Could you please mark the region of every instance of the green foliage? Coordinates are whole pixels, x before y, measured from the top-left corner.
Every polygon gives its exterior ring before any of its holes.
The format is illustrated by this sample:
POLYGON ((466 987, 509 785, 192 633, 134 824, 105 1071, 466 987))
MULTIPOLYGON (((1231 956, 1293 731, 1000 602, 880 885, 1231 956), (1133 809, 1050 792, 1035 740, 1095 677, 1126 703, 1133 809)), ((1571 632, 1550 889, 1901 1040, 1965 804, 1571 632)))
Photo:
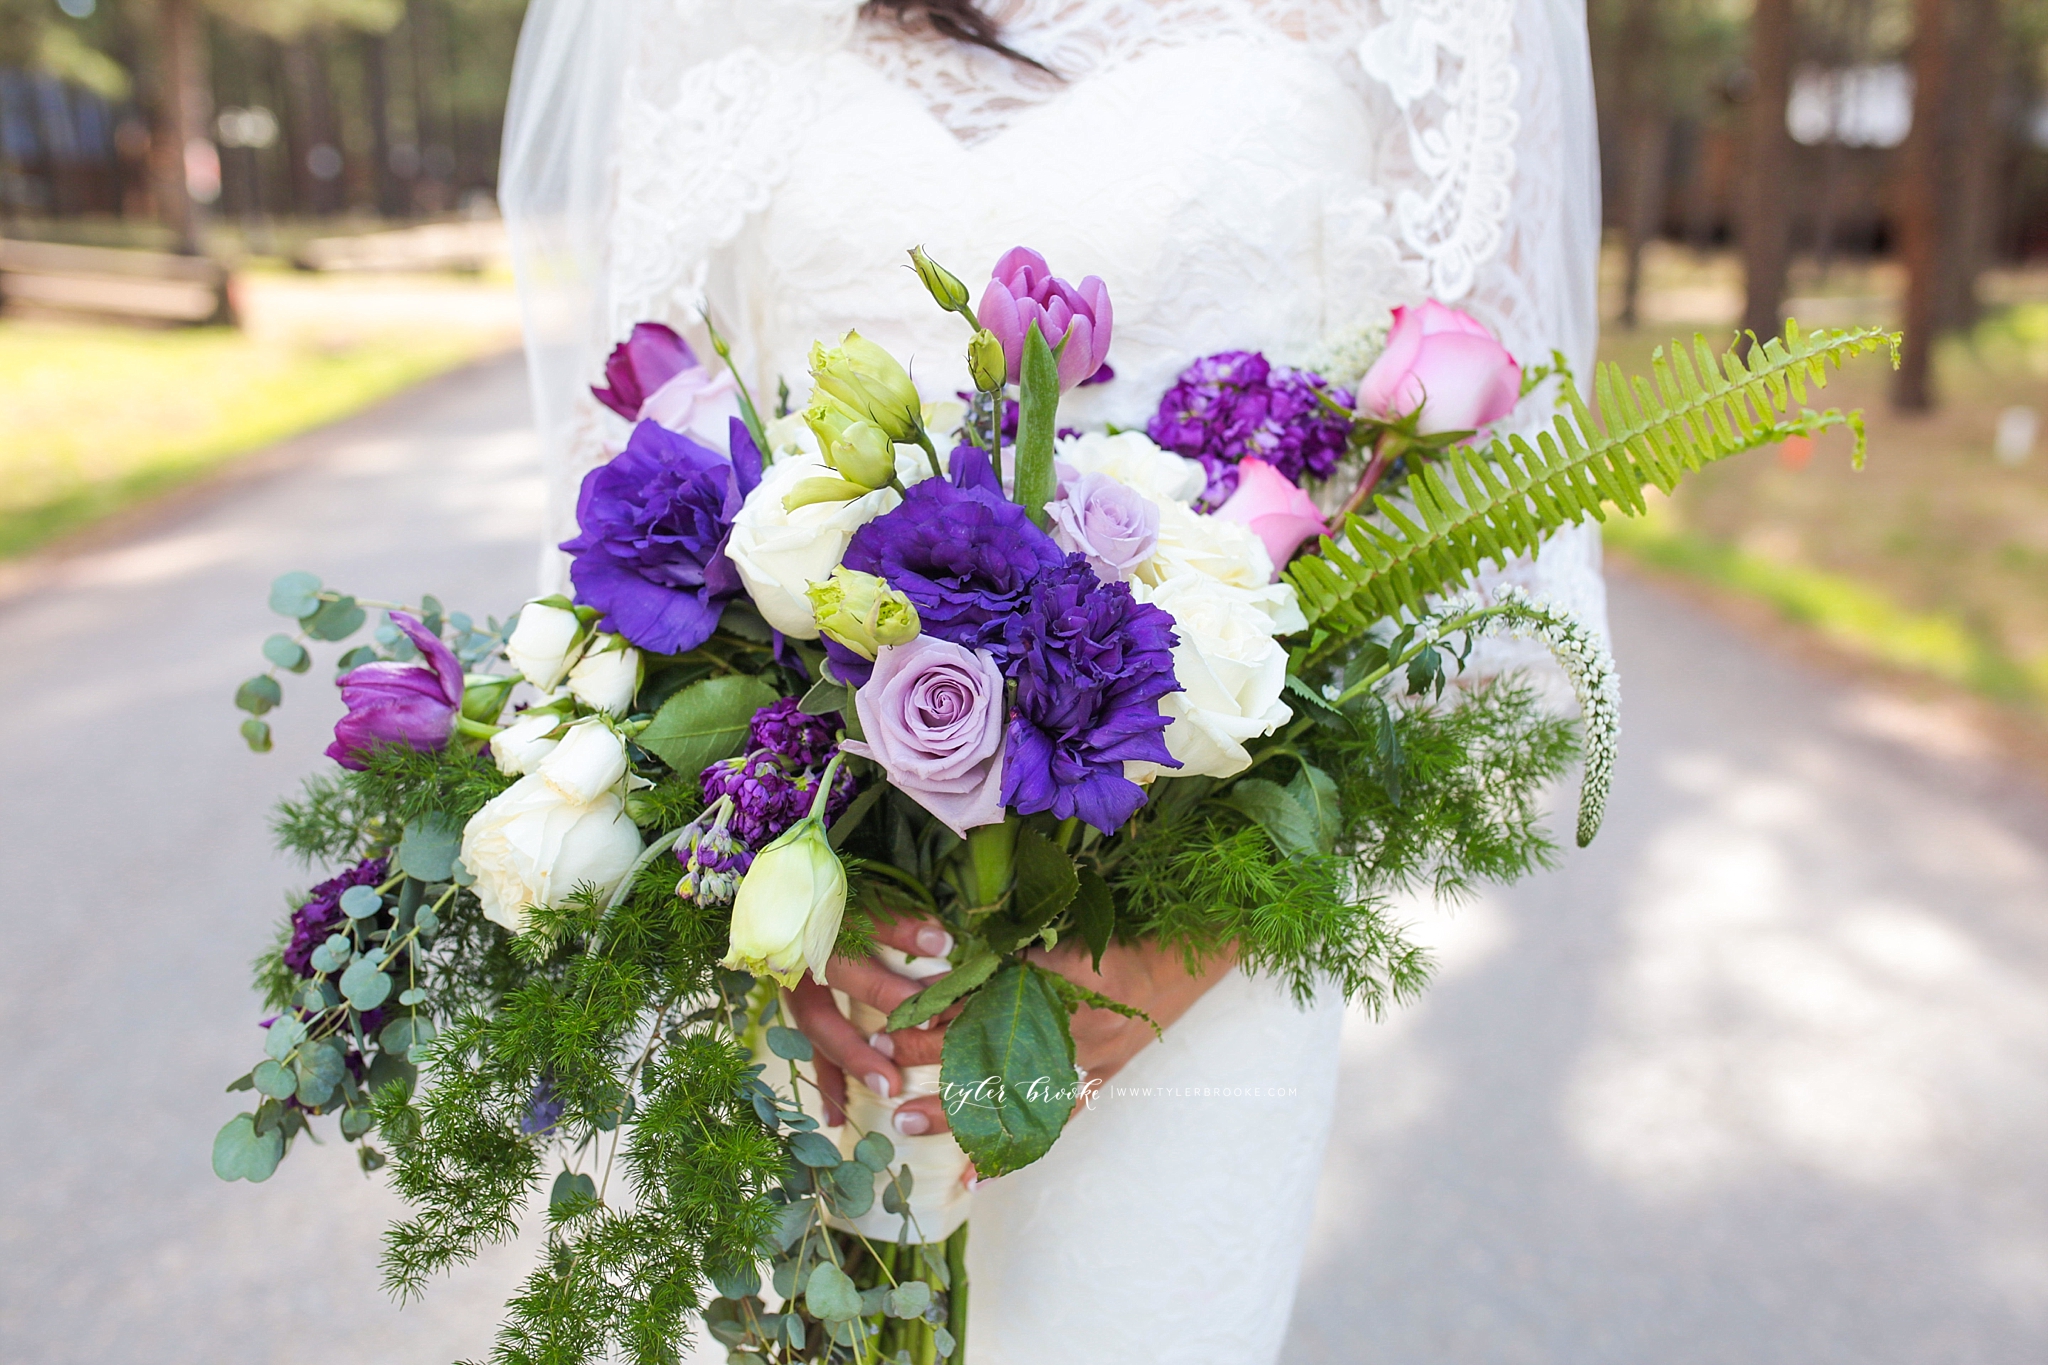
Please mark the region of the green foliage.
POLYGON ((1067 1024, 1069 1010, 1048 973, 1027 963, 1006 966, 969 997, 963 1012, 946 1028, 941 1077, 947 1095, 950 1129, 981 1175, 992 1178, 1014 1171, 1042 1157, 1059 1137, 1077 1097, 1074 1046, 1067 1024))
POLYGON ((1534 549, 1546 534, 1568 523, 1605 518, 1609 509, 1640 516, 1645 485, 1669 492, 1685 473, 1739 452, 1848 424, 1856 435, 1855 460, 1862 459, 1861 415, 1804 409, 1809 386, 1825 386, 1827 366, 1885 346, 1896 356, 1898 336, 1875 326, 1804 334, 1788 320, 1786 335, 1752 348, 1746 363, 1736 347, 1717 359, 1703 338, 1696 338, 1693 359, 1678 345, 1653 360, 1654 379, 1626 379, 1612 364, 1600 368, 1590 409, 1569 381, 1560 385, 1565 407, 1534 447, 1520 435, 1479 448, 1455 447, 1413 473, 1406 487, 1413 506, 1405 509, 1383 496, 1374 500, 1380 523, 1359 514, 1347 519, 1339 538, 1324 537, 1319 553, 1302 556, 1285 572, 1314 631, 1308 646, 1310 658, 1404 611, 1420 614, 1425 596, 1460 585, 1489 560, 1501 565, 1534 549))

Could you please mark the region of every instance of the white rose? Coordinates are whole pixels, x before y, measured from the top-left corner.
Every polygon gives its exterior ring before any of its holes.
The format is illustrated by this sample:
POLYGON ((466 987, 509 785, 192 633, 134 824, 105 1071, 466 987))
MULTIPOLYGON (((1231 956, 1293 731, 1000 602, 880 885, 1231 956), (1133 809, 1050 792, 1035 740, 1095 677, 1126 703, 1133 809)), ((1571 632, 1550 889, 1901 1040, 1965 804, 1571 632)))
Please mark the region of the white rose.
POLYGON ((553 750, 539 760, 533 773, 555 789, 565 801, 588 804, 617 787, 628 771, 624 740, 595 717, 571 724, 553 750))
POLYGON ((1134 583, 1133 594, 1171 614, 1179 643, 1173 651, 1175 678, 1182 690, 1160 700, 1160 713, 1172 718, 1164 736, 1169 751, 1183 764, 1176 770, 1149 763, 1127 765, 1127 775, 1137 781, 1160 775, 1231 777, 1251 764, 1245 742, 1270 733, 1293 717, 1290 708, 1280 700, 1286 681, 1287 654, 1274 636, 1273 617, 1245 592, 1200 575, 1183 575, 1156 588, 1134 583))
POLYGON ((1141 432, 1125 432, 1114 435, 1089 433, 1063 441, 1058 445, 1058 460, 1080 473, 1101 473, 1140 492, 1159 503, 1186 506, 1204 491, 1207 475, 1199 462, 1162 449, 1141 432))
POLYGON ((772 462, 790 455, 807 455, 815 458, 821 455, 816 437, 805 420, 802 410, 798 410, 767 423, 764 430, 770 449, 767 453, 772 462))
POLYGON ((547 736, 562 724, 563 717, 554 711, 530 712, 520 715, 489 740, 492 755, 501 773, 512 776, 522 776, 533 772, 540 760, 555 749, 559 741, 547 736))
POLYGON ((488 918, 516 933, 524 929, 528 907, 552 905, 581 886, 590 885, 608 896, 631 869, 643 850, 639 831, 624 812, 622 800, 609 791, 590 803, 569 802, 543 777, 537 774, 524 777, 477 812, 464 829, 461 862, 476 878, 474 889, 488 918))
POLYGON ((809 455, 786 455, 771 465, 736 517, 726 548, 758 611, 771 626, 794 638, 815 639, 819 633, 806 592, 809 583, 826 579, 841 560, 853 534, 860 526, 897 506, 901 496, 885 487, 848 501, 811 503, 790 511, 784 508, 784 498, 802 479, 838 477, 823 461, 809 455))
POLYGON ((1246 525, 1199 514, 1178 503, 1162 505, 1157 545, 1153 558, 1138 568, 1137 579, 1156 587, 1183 576, 1195 574, 1250 591, 1261 591, 1271 586, 1274 576, 1271 558, 1258 536, 1246 525))
POLYGON ((641 681, 641 653, 617 636, 599 636, 567 675, 570 694, 588 707, 622 717, 628 713, 641 681))
POLYGON ((558 687, 574 663, 582 641, 583 626, 574 612, 540 600, 528 603, 521 609, 516 627, 507 641, 505 652, 512 664, 533 685, 546 694, 558 687))

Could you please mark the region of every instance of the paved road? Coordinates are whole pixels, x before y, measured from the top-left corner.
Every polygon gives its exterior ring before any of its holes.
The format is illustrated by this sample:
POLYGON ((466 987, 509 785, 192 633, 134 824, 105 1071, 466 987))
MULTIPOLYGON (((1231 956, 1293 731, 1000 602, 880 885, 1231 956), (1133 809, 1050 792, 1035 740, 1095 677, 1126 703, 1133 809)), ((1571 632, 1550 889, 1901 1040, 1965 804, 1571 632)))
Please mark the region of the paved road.
MULTIPOLYGON (((1630 729, 1607 833, 1556 873, 1431 922, 1446 968, 1428 1000, 1385 1026, 1352 1023, 1342 1105, 1288 1361, 1582 1365, 1927 1365, 2048 1359, 2048 800, 2002 779, 1943 718, 1789 665, 1659 592, 1623 581, 1613 594, 1630 729)), ((0 1098, 0 1361, 100 1365, 407 1365, 478 1355, 526 1251, 493 1254, 401 1313, 377 1289, 376 1233, 396 1202, 335 1147, 300 1150, 265 1187, 219 1185, 206 1166, 212 1132, 238 1105, 217 1088, 247 1066, 259 1041, 242 971, 296 872, 268 853, 263 812, 312 763, 336 704, 307 683, 278 715, 278 753, 243 753, 226 699, 269 629, 263 586, 281 567, 306 566, 362 594, 507 605, 530 580, 539 494, 517 365, 501 361, 455 377, 282 451, 245 479, 108 548, 77 556, 0 602, 0 868, 0 1098)))

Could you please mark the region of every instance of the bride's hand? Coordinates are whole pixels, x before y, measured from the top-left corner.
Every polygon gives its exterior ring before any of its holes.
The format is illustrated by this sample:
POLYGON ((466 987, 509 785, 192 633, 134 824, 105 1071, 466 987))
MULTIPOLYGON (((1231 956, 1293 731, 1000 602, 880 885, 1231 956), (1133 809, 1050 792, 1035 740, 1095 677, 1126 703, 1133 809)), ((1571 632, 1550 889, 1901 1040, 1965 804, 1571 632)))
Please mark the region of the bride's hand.
MULTIPOLYGON (((814 1044, 816 1081, 826 1101, 826 1122, 836 1124, 843 1120, 846 1075, 859 1076, 877 1095, 892 1096, 903 1093, 902 1067, 939 1062, 943 1027, 866 1035, 840 1012, 829 988, 835 988, 885 1014, 929 984, 899 975, 873 956, 854 958, 835 956, 828 965, 826 985, 807 975, 784 995, 791 1022, 814 1044)), ((891 921, 876 920, 874 940, 916 957, 943 957, 953 949, 952 935, 934 921, 906 917, 891 921)), ((906 1103, 899 1112, 896 1126, 907 1136, 945 1128, 940 1098, 932 1095, 906 1103)))
MULTIPOLYGON (((816 1046, 818 1083, 827 1100, 827 1120, 837 1123, 843 1115, 845 1074, 861 1075, 872 1090, 887 1096, 902 1093, 901 1067, 939 1062, 943 1043, 944 1025, 865 1036, 839 1012, 829 989, 808 977, 787 994, 792 1021, 816 1046)), ((1234 959, 1218 958, 1190 975, 1179 952, 1148 944, 1110 946, 1097 973, 1084 944, 1071 942, 1051 951, 1034 950, 1032 961, 1091 990, 1141 1010, 1163 1030, 1176 1021, 1234 965, 1234 959)), ((1155 1038, 1151 1023, 1099 1008, 1083 1008, 1071 1017, 1077 1064, 1091 1084, 1112 1078, 1155 1038)), ((835 958, 827 969, 828 984, 886 1013, 928 984, 899 976, 872 958, 835 958)), ((950 934, 931 921, 905 919, 876 926, 876 939, 912 955, 937 956, 951 950, 950 934)), ((942 1095, 909 1099, 897 1109, 897 1131, 910 1137, 947 1128, 942 1095)))

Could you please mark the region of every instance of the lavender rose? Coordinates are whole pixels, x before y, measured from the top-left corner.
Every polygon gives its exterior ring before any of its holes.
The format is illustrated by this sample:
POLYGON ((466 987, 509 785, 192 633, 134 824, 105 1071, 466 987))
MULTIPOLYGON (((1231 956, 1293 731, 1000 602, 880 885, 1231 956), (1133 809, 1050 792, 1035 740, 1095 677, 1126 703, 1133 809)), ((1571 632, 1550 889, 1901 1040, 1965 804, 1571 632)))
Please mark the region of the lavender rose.
POLYGON ((339 685, 347 712, 335 727, 335 738, 325 752, 344 767, 359 771, 366 767, 357 755, 382 745, 401 743, 420 750, 438 750, 446 745, 459 715, 464 687, 462 667, 445 645, 413 616, 392 611, 389 618, 421 652, 422 662, 379 661, 360 665, 341 677, 339 685))
POLYGON ((880 648, 870 681, 856 692, 856 707, 867 741, 845 740, 843 749, 872 759, 883 767, 892 782, 963 839, 970 828, 1003 821, 1004 678, 993 655, 925 634, 905 645, 880 648))
POLYGON ((1006 253, 995 266, 994 276, 980 303, 977 319, 1002 344, 1011 383, 1019 381, 1025 341, 1034 322, 1047 343, 1058 355, 1059 386, 1064 393, 1100 372, 1108 353, 1113 329, 1113 312, 1106 285, 1099 277, 1086 277, 1078 288, 1053 275, 1043 255, 1019 246, 1006 253))
POLYGON ((1360 382, 1357 398, 1360 410, 1392 421, 1419 410, 1417 429, 1422 434, 1480 430, 1507 415, 1520 398, 1521 371, 1513 356, 1475 318, 1430 299, 1418 307, 1393 309, 1393 324, 1385 349, 1360 382))
POLYGON ((649 420, 637 424, 623 453, 584 477, 576 511, 580 534, 560 547, 574 556, 570 574, 579 600, 606 613, 599 624, 651 654, 679 654, 701 645, 717 628, 726 600, 742 591, 742 580, 725 550, 733 519, 761 475, 752 445, 735 445, 736 460, 649 420))
POLYGON ((1061 481, 1056 499, 1046 506, 1053 540, 1061 549, 1086 556, 1093 570, 1106 581, 1129 581, 1157 547, 1160 519, 1158 506, 1140 491, 1100 472, 1076 474, 1070 466, 1061 466, 1061 481))

